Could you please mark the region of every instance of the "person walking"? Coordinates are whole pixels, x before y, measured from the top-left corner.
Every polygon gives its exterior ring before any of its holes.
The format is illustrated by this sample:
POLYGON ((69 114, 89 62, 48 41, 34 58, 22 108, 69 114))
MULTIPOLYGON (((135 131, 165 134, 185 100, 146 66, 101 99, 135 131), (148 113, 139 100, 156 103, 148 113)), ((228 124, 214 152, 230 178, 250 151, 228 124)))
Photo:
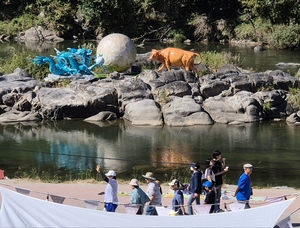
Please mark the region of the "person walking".
POLYGON ((190 169, 192 172, 192 176, 190 182, 190 186, 189 184, 188 189, 191 193, 187 203, 188 209, 188 213, 189 215, 193 215, 193 211, 192 204, 195 200, 197 205, 200 205, 200 197, 202 190, 202 181, 201 183, 202 176, 202 172, 198 169, 200 169, 200 164, 197 162, 193 162, 195 163, 190 164, 190 169))
POLYGON ((118 191, 118 184, 116 180, 116 172, 113 170, 109 170, 105 175, 101 170, 101 169, 100 165, 97 165, 96 170, 101 176, 106 183, 107 181, 104 198, 105 204, 105 210, 108 212, 115 212, 115 211, 118 206, 118 199, 117 195, 118 191))
POLYGON ((214 172, 215 178, 215 187, 214 187, 216 194, 215 207, 214 212, 216 213, 220 211, 220 207, 221 189, 223 184, 223 180, 222 175, 227 172, 229 167, 225 167, 226 163, 226 158, 222 158, 221 151, 217 150, 214 150, 212 154, 212 158, 214 162, 214 164, 212 167, 212 171, 214 172))
POLYGON ((244 170, 244 172, 240 177, 238 181, 238 185, 236 190, 234 194, 232 195, 239 201, 237 202, 244 203, 245 205, 245 209, 250 208, 249 201, 250 197, 252 194, 252 183, 250 178, 250 174, 251 176, 253 170, 253 166, 250 164, 244 164, 243 168, 244 170))
POLYGON ((160 188, 156 182, 155 183, 156 178, 155 178, 153 173, 152 172, 148 172, 144 175, 141 175, 145 178, 146 182, 148 185, 146 193, 148 196, 150 200, 147 207, 146 208, 146 215, 158 215, 155 206, 157 206, 162 205, 161 199, 162 201, 162 196, 160 192, 160 188))
POLYGON ((184 200, 183 192, 180 189, 180 183, 177 179, 173 179, 172 182, 169 183, 170 188, 174 191, 174 196, 172 200, 172 211, 173 209, 175 213, 179 215, 185 215, 184 200))
POLYGON ((137 213, 138 214, 140 215, 143 214, 143 211, 145 203, 149 202, 150 200, 146 193, 139 187, 139 181, 136 179, 132 179, 129 184, 130 185, 132 186, 132 190, 130 200, 130 204, 136 204, 140 205, 139 209, 137 213))

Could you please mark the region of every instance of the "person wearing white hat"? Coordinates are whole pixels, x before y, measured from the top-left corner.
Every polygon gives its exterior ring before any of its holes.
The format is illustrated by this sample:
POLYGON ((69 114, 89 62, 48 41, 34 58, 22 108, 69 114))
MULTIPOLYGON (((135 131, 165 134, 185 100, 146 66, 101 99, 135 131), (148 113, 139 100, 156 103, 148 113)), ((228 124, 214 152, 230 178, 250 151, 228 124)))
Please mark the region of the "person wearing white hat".
POLYGON ((243 165, 244 173, 241 175, 239 179, 237 188, 234 194, 232 195, 241 203, 245 203, 245 209, 250 208, 249 201, 250 197, 252 193, 252 183, 250 177, 251 173, 252 175, 253 166, 250 164, 248 163, 243 165))
POLYGON ((107 185, 105 191, 104 199, 105 203, 105 207, 106 211, 111 212, 115 212, 116 209, 118 205, 118 199, 117 195, 118 191, 118 184, 116 180, 116 172, 113 170, 109 170, 105 175, 101 170, 101 169, 100 165, 97 165, 96 170, 101 176, 102 176, 103 180, 107 182, 107 185))
POLYGON ((158 215, 155 207, 157 204, 157 206, 162 204, 161 199, 160 187, 158 185, 155 181, 157 179, 153 176, 155 175, 151 172, 148 172, 144 175, 142 175, 145 179, 148 185, 148 187, 146 193, 148 196, 150 200, 146 209, 146 215, 158 215))
POLYGON ((185 215, 184 200, 183 192, 180 189, 181 184, 180 184, 179 180, 175 179, 173 179, 172 182, 169 183, 170 188, 174 191, 174 196, 172 200, 172 210, 173 210, 179 215, 185 215))
POLYGON ((139 181, 136 179, 132 179, 129 184, 130 185, 132 186, 132 190, 130 200, 130 204, 139 204, 140 206, 138 211, 137 214, 143 214, 143 211, 145 203, 149 202, 150 200, 146 193, 139 187, 139 181))

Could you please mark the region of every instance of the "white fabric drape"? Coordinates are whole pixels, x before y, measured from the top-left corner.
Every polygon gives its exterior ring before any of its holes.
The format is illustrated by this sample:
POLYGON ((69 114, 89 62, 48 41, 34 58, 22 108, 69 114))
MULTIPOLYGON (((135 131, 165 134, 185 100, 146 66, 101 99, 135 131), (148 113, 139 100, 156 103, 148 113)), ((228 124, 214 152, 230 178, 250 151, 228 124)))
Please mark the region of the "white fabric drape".
POLYGON ((211 227, 222 227, 226 228, 243 227, 268 227, 273 228, 279 218, 287 207, 293 202, 295 198, 265 206, 233 212, 187 216, 153 216, 137 215, 114 213, 70 206, 38 199, 25 195, 0 187, 2 195, 2 203, 0 213, 0 227, 121 227, 125 228, 144 227, 153 227, 157 228, 162 227, 170 227, 174 228, 179 227, 211 227))

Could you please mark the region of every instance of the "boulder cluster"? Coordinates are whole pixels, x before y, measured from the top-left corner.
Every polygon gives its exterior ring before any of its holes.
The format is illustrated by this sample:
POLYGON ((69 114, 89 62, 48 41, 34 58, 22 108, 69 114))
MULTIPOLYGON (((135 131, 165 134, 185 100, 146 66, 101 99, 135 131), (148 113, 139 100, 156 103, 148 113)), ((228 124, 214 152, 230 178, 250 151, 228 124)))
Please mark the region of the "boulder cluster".
MULTIPOLYGON (((250 73, 232 65, 226 65, 213 74, 210 74, 197 78, 193 72, 175 68, 170 71, 164 71, 160 73, 154 70, 142 70, 135 76, 124 73, 111 73, 104 79, 93 78, 72 80, 66 87, 54 87, 48 82, 39 82, 22 69, 17 69, 11 74, 0 75, 0 123, 31 121, 56 120, 80 118, 86 121, 108 121, 123 118, 135 125, 162 125, 175 126, 210 125, 215 123, 230 124, 237 124, 255 122, 273 119, 278 120, 285 119, 288 123, 295 124, 300 123, 300 118, 296 111, 288 101, 289 88, 299 88, 299 79, 279 70, 254 73, 250 73)), ((146 55, 138 55, 134 68, 142 69, 148 66, 157 64, 150 61, 146 55)))

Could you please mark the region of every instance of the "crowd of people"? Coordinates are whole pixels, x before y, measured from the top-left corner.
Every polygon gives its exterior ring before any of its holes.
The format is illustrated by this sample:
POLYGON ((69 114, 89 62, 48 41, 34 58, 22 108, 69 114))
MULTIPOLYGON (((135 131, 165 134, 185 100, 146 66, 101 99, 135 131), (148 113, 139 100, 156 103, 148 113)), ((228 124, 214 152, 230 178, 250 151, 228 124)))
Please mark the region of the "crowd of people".
MULTIPOLYGON (((228 172, 229 168, 226 164, 226 158, 222 158, 221 151, 216 150, 212 152, 212 157, 206 160, 206 170, 202 173, 200 169, 200 163, 194 162, 189 165, 192 173, 189 185, 186 187, 177 179, 173 179, 169 184, 170 188, 174 191, 174 196, 172 200, 172 210, 177 215, 193 215, 194 213, 192 205, 195 202, 199 206, 201 193, 205 195, 203 204, 210 204, 211 208, 209 213, 218 213, 223 211, 220 207, 221 191, 223 183, 222 175, 227 172, 228 172), (190 195, 187 202, 187 205, 184 204, 184 199, 183 190, 187 190, 190 195)), ((145 193, 140 187, 139 181, 136 179, 132 179, 129 184, 132 188, 130 200, 130 204, 139 205, 138 208, 137 214, 143 214, 145 209, 145 215, 158 215, 156 207, 162 205, 162 190, 160 186, 160 182, 157 180, 152 172, 148 172, 143 176, 147 184, 147 189, 145 193)), ((105 210, 109 212, 114 212, 118 206, 118 199, 117 195, 118 191, 118 184, 116 180, 116 171, 111 170, 104 174, 101 170, 101 166, 97 165, 96 170, 107 183, 104 199, 105 203, 105 210)), ((245 209, 250 208, 249 201, 250 197, 252 194, 252 184, 250 176, 252 172, 253 167, 250 163, 243 166, 244 172, 240 177, 238 181, 237 188, 233 195, 237 200, 239 202, 245 204, 245 209)))

